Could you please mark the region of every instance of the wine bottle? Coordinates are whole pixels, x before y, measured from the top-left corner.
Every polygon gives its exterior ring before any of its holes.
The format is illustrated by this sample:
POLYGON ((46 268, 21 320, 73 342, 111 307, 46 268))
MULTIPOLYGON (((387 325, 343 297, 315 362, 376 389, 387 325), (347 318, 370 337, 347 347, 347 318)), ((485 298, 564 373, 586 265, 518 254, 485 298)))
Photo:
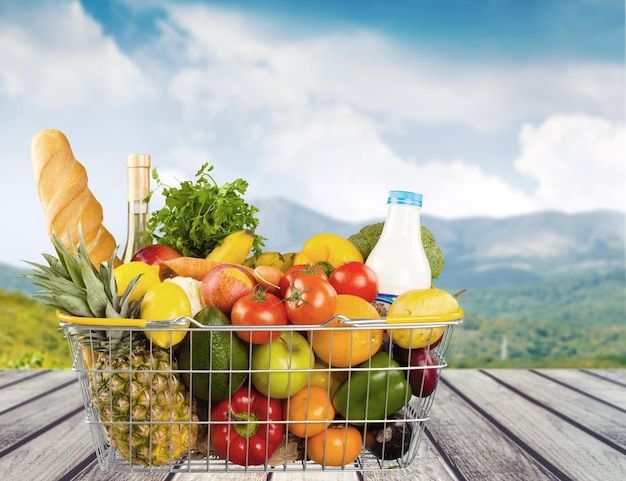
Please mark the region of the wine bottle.
POLYGON ((151 159, 150 155, 144 154, 129 154, 126 159, 128 188, 128 218, 127 239, 125 248, 122 259, 124 263, 129 262, 137 251, 151 243, 147 228, 147 224, 149 217, 149 204, 148 199, 150 192, 150 165, 151 159))

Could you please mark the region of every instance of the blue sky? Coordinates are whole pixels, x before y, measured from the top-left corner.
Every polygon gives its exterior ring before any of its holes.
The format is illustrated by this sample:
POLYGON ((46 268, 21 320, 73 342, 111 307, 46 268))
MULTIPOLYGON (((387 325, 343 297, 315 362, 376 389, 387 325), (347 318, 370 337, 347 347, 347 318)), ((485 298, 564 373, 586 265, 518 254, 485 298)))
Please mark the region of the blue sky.
MULTIPOLYGON (((543 58, 552 59, 575 58, 603 59, 617 61, 623 60, 624 3, 611 0, 566 1, 540 0, 484 0, 478 1, 456 0, 396 0, 388 2, 377 0, 322 0, 306 2, 282 0, 251 1, 225 0, 208 2, 215 6, 242 11, 280 24, 282 30, 291 33, 302 31, 309 33, 351 29, 368 28, 412 45, 455 56, 486 56, 502 59, 512 56, 516 58, 543 58)), ((86 0, 82 2, 87 11, 102 23, 105 33, 113 36, 125 48, 132 48, 159 35, 155 21, 166 16, 158 5, 137 15, 132 15, 132 8, 120 2, 103 2, 99 0, 86 0)))
POLYGON ((169 180, 191 178, 202 162, 212 162, 219 182, 242 177, 249 181, 248 199, 280 196, 342 220, 363 221, 384 216, 387 190, 411 189, 424 193, 424 214, 448 218, 480 216, 503 217, 550 209, 573 213, 605 208, 624 211, 626 203, 624 44, 624 2, 620 0, 348 1, 221 1, 39 0, 16 2, 0 0, 0 160, 3 168, 1 201, 0 221, 14 234, 3 239, 0 262, 16 264, 50 249, 32 175, 29 153, 30 138, 45 127, 64 131, 89 174, 91 188, 103 205, 106 225, 121 243, 125 235, 125 155, 137 152, 150 153, 162 177, 169 180))

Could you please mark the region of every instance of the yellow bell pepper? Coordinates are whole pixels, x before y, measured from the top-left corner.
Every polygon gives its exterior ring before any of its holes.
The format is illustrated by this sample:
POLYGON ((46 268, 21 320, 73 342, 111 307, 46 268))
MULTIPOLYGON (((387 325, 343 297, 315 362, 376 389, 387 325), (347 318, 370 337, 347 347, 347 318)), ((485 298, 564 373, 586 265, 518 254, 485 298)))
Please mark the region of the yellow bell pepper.
POLYGON ((345 263, 354 261, 363 262, 363 257, 359 250, 347 239, 335 234, 329 233, 321 233, 313 236, 305 242, 301 251, 297 253, 294 259, 294 265, 301 264, 316 264, 322 262, 329 263, 334 269, 345 263))

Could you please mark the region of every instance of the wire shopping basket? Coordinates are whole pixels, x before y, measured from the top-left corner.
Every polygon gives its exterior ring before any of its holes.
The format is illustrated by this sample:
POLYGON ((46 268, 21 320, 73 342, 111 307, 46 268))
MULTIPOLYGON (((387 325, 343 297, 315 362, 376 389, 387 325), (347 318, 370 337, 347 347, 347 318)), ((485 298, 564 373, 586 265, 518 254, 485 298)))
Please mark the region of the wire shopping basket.
POLYGON ((88 319, 56 313, 66 335, 83 398, 87 421, 101 470, 113 472, 177 472, 366 471, 407 467, 414 461, 434 398, 454 327, 462 322, 462 311, 446 316, 401 319, 395 324, 386 319, 349 319, 339 316, 322 325, 236 326, 225 323, 204 323, 185 317, 169 321, 148 321, 137 319, 88 319), (154 342, 156 332, 163 338, 183 339, 170 347, 161 347, 154 342), (255 344, 244 341, 255 335, 267 335, 267 343, 255 344), (397 340, 408 337, 410 347, 399 347, 397 340))

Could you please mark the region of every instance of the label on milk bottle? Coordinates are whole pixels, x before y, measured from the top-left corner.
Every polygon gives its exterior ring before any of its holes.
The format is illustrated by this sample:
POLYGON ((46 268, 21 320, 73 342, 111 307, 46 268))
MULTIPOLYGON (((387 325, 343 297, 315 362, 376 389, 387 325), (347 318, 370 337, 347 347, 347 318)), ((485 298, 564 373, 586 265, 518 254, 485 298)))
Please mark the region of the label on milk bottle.
POLYGON ((386 317, 390 305, 395 299, 398 295, 379 293, 375 299, 372 304, 376 309, 381 317, 386 317))

